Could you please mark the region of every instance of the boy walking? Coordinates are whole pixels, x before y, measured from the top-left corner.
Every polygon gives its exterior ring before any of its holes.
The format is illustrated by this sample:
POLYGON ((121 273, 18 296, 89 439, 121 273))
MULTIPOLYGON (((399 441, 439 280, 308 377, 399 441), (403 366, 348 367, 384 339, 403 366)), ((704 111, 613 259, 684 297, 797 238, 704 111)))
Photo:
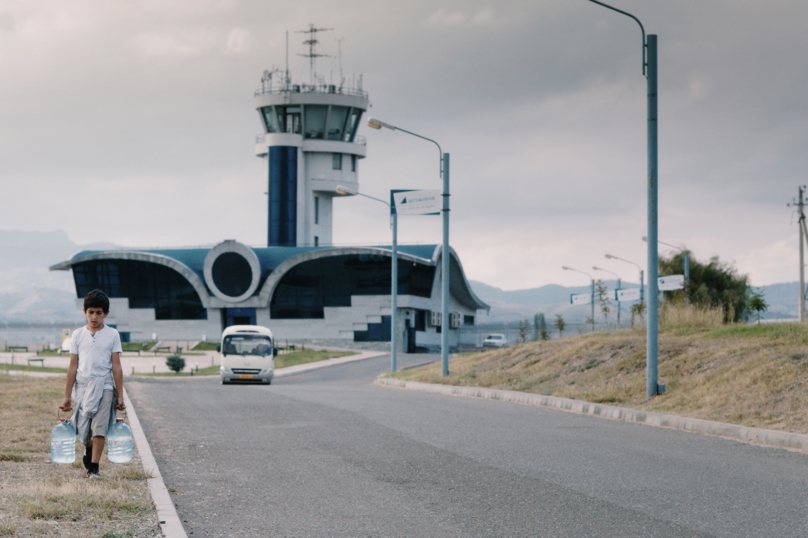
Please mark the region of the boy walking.
POLYGON ((74 331, 72 336, 70 365, 68 369, 64 400, 60 408, 66 412, 74 410, 70 422, 76 430, 79 441, 86 446, 83 461, 88 476, 99 475, 99 464, 109 427, 116 422, 116 410, 124 410, 122 368, 120 362, 121 342, 118 330, 104 325, 104 320, 109 314, 109 299, 101 290, 93 290, 84 297, 84 313, 88 321, 87 325, 74 331), (71 408, 71 395, 75 408, 71 408))

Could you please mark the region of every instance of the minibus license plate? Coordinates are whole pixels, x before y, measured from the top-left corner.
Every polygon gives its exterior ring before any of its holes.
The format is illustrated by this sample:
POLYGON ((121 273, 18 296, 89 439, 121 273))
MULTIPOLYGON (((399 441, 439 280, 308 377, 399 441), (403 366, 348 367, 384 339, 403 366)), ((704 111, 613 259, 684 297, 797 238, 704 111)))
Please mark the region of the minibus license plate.
POLYGON ((242 379, 253 379, 254 376, 250 375, 240 375, 239 378, 242 379))

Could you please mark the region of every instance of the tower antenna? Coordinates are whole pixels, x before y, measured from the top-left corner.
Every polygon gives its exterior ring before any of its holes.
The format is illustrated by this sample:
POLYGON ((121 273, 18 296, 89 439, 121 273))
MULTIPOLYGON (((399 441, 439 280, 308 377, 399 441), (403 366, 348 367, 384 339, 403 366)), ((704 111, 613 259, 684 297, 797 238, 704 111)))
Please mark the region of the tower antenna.
POLYGON ((286 64, 285 73, 284 86, 283 90, 288 90, 290 81, 289 72, 289 42, 288 29, 286 32, 286 64))
POLYGON ((316 46, 319 42, 316 38, 316 34, 319 32, 333 30, 333 28, 316 28, 314 24, 310 22, 310 27, 308 30, 300 31, 296 31, 296 33, 308 33, 310 38, 302 43, 309 46, 309 50, 308 54, 299 54, 299 56, 310 58, 310 83, 313 87, 315 83, 314 71, 315 59, 319 57, 328 57, 328 55, 320 54, 316 54, 316 46))
POLYGON ((338 38, 338 51, 339 64, 340 86, 340 92, 344 84, 344 80, 342 63, 341 48, 341 43, 346 39, 342 38, 338 38))

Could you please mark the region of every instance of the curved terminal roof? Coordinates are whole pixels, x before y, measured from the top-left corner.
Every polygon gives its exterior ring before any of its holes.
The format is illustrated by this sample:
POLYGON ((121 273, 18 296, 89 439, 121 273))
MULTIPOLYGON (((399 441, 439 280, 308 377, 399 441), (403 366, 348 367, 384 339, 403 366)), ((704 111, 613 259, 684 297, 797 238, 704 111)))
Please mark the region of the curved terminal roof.
MULTIPOLYGON (((73 265, 87 261, 103 259, 130 259, 162 264, 171 267, 184 275, 199 293, 206 307, 210 305, 208 297, 202 297, 202 290, 206 296, 210 295, 205 284, 204 265, 207 254, 214 247, 206 248, 148 249, 128 249, 97 251, 81 251, 66 261, 51 266, 49 270, 70 270, 73 265)), ((259 287, 258 295, 264 300, 268 300, 273 289, 282 276, 295 265, 314 258, 352 254, 376 254, 390 256, 392 252, 392 246, 374 246, 370 247, 249 247, 257 256, 261 266, 262 280, 268 276, 267 281, 259 287)), ((490 310, 490 306, 479 299, 470 287, 456 253, 452 251, 451 273, 460 273, 451 281, 451 294, 471 308, 490 310)), ((404 259, 435 266, 439 263, 442 248, 437 245, 397 245, 398 254, 404 259)))

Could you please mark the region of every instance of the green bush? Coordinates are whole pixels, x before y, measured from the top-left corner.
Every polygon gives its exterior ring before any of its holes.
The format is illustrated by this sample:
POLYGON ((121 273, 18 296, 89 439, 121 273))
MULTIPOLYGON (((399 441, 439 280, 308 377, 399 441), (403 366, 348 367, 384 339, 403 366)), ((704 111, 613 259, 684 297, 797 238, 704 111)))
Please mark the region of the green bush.
POLYGON ((166 363, 167 367, 176 373, 181 372, 185 366, 185 360, 177 355, 173 355, 166 358, 166 363))

